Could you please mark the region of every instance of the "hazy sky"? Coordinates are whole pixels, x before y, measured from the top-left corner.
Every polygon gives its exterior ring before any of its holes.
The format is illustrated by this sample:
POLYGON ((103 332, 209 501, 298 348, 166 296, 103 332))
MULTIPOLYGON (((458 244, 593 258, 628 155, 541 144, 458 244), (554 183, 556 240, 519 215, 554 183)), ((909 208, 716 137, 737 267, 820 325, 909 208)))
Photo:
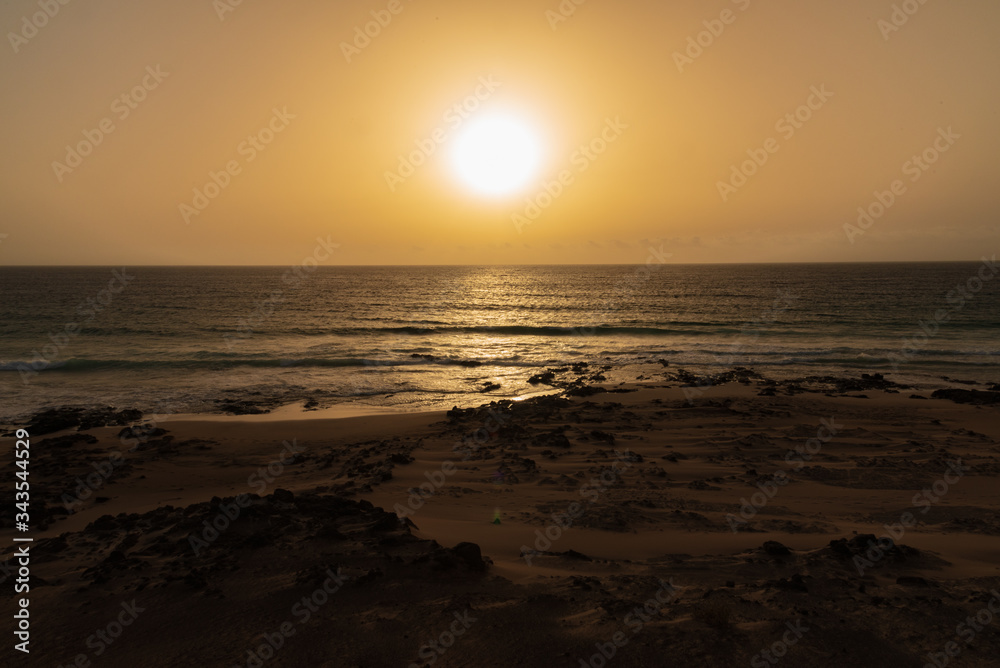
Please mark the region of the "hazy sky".
POLYGON ((830 0, 520 1, 451 0, 347 1, 174 0, 167 2, 7 0, 0 5, 1 50, 0 264, 288 264, 314 254, 318 236, 340 245, 329 264, 645 262, 651 246, 680 262, 975 260, 1000 246, 998 170, 1000 106, 1000 4, 994 0, 830 0), (501 197, 482 195, 464 183, 449 159, 463 132, 490 118, 508 119, 533 136, 541 160, 527 186, 501 197), (876 191, 889 206, 865 229, 851 230, 861 206, 880 214, 876 191), (400 159, 414 153, 420 165, 400 177, 400 159))

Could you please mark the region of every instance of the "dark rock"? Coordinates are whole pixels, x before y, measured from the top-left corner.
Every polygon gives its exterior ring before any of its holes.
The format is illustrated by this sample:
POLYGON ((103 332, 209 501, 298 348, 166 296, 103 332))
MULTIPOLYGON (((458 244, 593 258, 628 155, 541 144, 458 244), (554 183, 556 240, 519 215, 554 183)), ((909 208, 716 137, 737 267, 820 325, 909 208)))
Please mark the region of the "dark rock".
POLYGON ((372 569, 369 569, 365 574, 354 579, 353 584, 355 586, 360 586, 372 582, 376 579, 383 576, 384 574, 381 568, 376 568, 372 569))
POLYGON ((803 592, 809 592, 802 574, 795 573, 790 579, 781 578, 777 581, 768 582, 770 585, 780 589, 803 592))
POLYGON ((247 401, 230 401, 222 403, 219 407, 223 412, 229 413, 235 415, 244 415, 265 414, 270 412, 269 409, 264 408, 247 401))
POLYGON ((121 411, 120 411, 114 415, 113 421, 108 423, 114 425, 127 424, 142 419, 142 412, 136 409, 126 409, 121 411))
POLYGON ((967 389, 941 389, 933 392, 931 396, 936 399, 947 399, 956 403, 978 405, 989 405, 1000 404, 1000 392, 994 391, 966 390, 967 389))
POLYGON ((281 502, 286 503, 293 503, 295 498, 293 493, 288 490, 279 488, 274 490, 273 495, 274 499, 281 502))
POLYGON ((391 531, 399 529, 401 527, 400 520, 395 514, 386 512, 377 520, 371 525, 371 529, 378 531, 391 531))
POLYGON ((791 555, 791 550, 779 542, 773 541, 768 541, 763 544, 762 548, 766 554, 773 556, 786 556, 791 555))
POLYGON ((571 444, 567 437, 562 433, 558 431, 553 431, 540 434, 536 437, 535 436, 536 444, 540 447, 544 447, 548 448, 553 447, 567 448, 571 447, 571 444))
POLYGON ((565 396, 578 397, 586 397, 598 394, 607 393, 608 389, 598 386, 578 386, 570 389, 565 392, 565 396))
POLYGON ((837 390, 842 393, 853 392, 861 392, 867 390, 883 390, 891 388, 906 389, 906 386, 895 383, 887 380, 880 374, 862 374, 861 379, 835 379, 834 384, 837 390))
POLYGON ((37 445, 41 448, 66 448, 81 444, 91 445, 97 443, 98 439, 90 434, 74 433, 58 437, 41 440, 37 445))
POLYGON ((83 409, 63 408, 61 409, 50 409, 36 414, 28 424, 27 429, 32 435, 40 435, 77 427, 80 423, 80 415, 83 409))
POLYGON ((116 519, 110 515, 103 515, 88 525, 86 529, 99 531, 106 530, 112 530, 118 528, 118 523, 116 519))
POLYGON ((242 544, 246 547, 255 549, 267 547, 275 543, 275 539, 274 535, 267 531, 257 531, 247 536, 242 544))
POLYGON ((555 380, 555 375, 553 371, 549 370, 542 373, 533 375, 528 379, 528 383, 533 385, 542 384, 552 385, 555 380))
MULTIPOLYGON (((869 549, 874 544, 878 545, 878 538, 873 534, 859 534, 849 539, 847 543, 853 554, 856 554, 869 549)), ((894 547, 894 542, 889 538, 885 538, 891 544, 889 548, 894 547)))
POLYGON ((854 554, 849 547, 847 539, 842 538, 840 539, 831 540, 828 547, 834 555, 843 558, 850 558, 854 554))
POLYGON ((76 427, 81 431, 98 427, 124 425, 142 418, 141 410, 130 409, 119 411, 111 407, 88 409, 77 407, 64 407, 44 411, 34 416, 28 428, 31 433, 39 435, 76 427))
POLYGON ((196 590, 201 590, 207 588, 208 584, 206 578, 198 568, 186 574, 182 581, 188 586, 196 590))
POLYGON ((596 440, 606 442, 613 445, 616 441, 615 435, 597 430, 590 431, 590 437, 596 440))
POLYGON ((163 449, 169 448, 171 450, 175 451, 176 447, 171 445, 174 438, 174 436, 169 434, 161 438, 149 440, 142 438, 139 439, 140 443, 136 444, 135 449, 140 450, 149 450, 158 448, 163 449))
POLYGON ((887 536, 879 538, 872 534, 859 534, 849 539, 838 539, 830 541, 829 548, 834 555, 840 558, 850 558, 861 555, 868 559, 876 559, 877 563, 887 559, 892 562, 903 562, 912 557, 916 557, 921 554, 919 550, 905 545, 897 544, 887 536))
POLYGON ((461 542, 450 551, 463 562, 475 570, 486 570, 486 563, 483 559, 481 549, 477 544, 469 542, 461 542))
POLYGON ((118 434, 118 438, 141 439, 156 438, 162 436, 168 432, 164 429, 147 425, 137 425, 122 429, 118 434))

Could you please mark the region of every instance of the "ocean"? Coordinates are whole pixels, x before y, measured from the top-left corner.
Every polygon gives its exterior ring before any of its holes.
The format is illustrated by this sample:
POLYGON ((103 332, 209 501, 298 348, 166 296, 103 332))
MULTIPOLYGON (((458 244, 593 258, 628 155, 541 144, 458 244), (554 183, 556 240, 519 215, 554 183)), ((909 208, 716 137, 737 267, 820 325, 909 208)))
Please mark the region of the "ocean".
POLYGON ((314 399, 320 406, 346 403, 412 411, 475 404, 547 390, 526 380, 544 368, 583 362, 608 366, 609 383, 636 379, 635 365, 657 361, 703 373, 742 365, 774 378, 875 373, 919 387, 944 387, 959 381, 1000 382, 1000 293, 992 264, 972 263, 584 266, 260 267, 0 268, 0 417, 9 418, 63 405, 134 407, 147 412, 218 412, 221 400, 250 398, 282 405, 314 399), (501 387, 483 394, 487 382, 501 387))

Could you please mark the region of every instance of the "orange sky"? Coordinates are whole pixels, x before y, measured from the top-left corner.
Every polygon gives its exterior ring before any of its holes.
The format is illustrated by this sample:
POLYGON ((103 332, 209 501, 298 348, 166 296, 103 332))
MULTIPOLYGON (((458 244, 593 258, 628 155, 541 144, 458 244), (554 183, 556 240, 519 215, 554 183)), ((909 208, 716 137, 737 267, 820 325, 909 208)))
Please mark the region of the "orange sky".
POLYGON ((0 6, 0 26, 7 35, 0 60, 3 161, 0 165, 0 264, 291 264, 311 255, 320 236, 341 245, 330 264, 466 264, 644 262, 651 245, 672 253, 674 262, 973 260, 997 247, 999 132, 1000 4, 992 0, 901 2, 913 15, 877 0, 737 0, 506 2, 411 0, 336 3, 179 0, 171 2, 15 0, 0 6), (522 118, 541 139, 542 165, 529 186, 506 197, 486 198, 464 186, 449 167, 448 151, 465 122, 502 111, 522 118), (391 189, 385 174, 433 135, 443 139, 422 165, 391 189), (572 178, 528 226, 513 222, 562 172, 572 178), (876 191, 896 200, 865 230, 846 230, 863 206, 878 214, 876 191), (385 23, 363 48, 344 46, 377 17, 385 23), (478 92, 481 99, 459 124, 449 109, 478 92), (195 196, 214 174, 226 186, 202 203, 195 196), (579 148, 603 135, 605 152, 585 159, 579 148), (755 155, 760 165, 747 163, 745 184, 731 173, 755 155), (911 160, 925 152, 936 161, 924 169, 911 160), (88 155, 67 157, 67 147, 81 144, 88 155))

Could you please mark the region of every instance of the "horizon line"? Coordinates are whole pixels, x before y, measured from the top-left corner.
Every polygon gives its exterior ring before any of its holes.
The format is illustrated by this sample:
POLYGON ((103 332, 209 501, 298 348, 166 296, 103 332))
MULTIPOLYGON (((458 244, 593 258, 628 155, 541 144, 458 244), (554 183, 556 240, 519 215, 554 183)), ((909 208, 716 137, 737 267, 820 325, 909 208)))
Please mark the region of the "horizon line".
MULTIPOLYGON (((958 264, 982 262, 983 258, 976 260, 886 260, 844 261, 765 261, 743 262, 670 262, 656 263, 660 266, 733 266, 756 265, 855 265, 882 264, 958 264)), ((438 263, 416 264, 329 264, 317 265, 317 268, 360 268, 367 267, 376 268, 453 267, 508 267, 607 266, 646 266, 650 263, 638 262, 631 263, 612 262, 608 263, 469 263, 462 264, 438 263)), ((0 264, 0 269, 11 268, 45 268, 56 269, 89 268, 140 267, 151 268, 275 268, 293 266, 286 263, 280 264, 134 264, 120 263, 110 264, 0 264)))

